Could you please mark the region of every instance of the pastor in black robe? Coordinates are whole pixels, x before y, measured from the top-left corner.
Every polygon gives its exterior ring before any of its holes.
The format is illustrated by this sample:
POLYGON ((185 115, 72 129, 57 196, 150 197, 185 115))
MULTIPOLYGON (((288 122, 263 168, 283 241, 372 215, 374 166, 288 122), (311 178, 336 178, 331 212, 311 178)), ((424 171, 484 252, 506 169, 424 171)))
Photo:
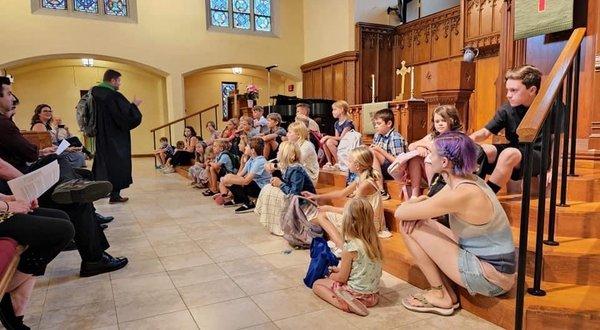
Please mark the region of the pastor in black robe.
POLYGON ((108 180, 113 186, 111 197, 120 197, 119 192, 132 184, 131 140, 130 131, 140 125, 142 118, 142 114, 136 105, 128 101, 122 94, 105 84, 101 84, 92 88, 92 95, 94 99, 97 116, 97 131, 95 140, 96 150, 92 170, 96 180, 108 180))

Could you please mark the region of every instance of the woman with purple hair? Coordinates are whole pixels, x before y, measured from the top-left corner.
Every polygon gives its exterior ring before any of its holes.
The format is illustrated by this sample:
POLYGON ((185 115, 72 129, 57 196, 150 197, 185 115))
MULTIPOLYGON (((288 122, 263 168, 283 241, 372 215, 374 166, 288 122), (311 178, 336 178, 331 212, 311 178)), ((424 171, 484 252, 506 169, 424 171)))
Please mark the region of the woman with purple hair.
POLYGON ((403 238, 417 265, 423 273, 431 286, 429 290, 406 297, 401 301, 406 308, 413 311, 436 313, 442 315, 451 315, 459 305, 457 295, 452 288, 452 282, 466 288, 471 295, 480 294, 488 296, 497 296, 505 293, 511 289, 515 281, 515 248, 508 219, 495 194, 482 179, 472 174, 476 167, 476 146, 469 137, 459 132, 447 132, 435 138, 431 152, 432 169, 443 176, 447 184, 440 192, 430 198, 423 196, 414 201, 404 203, 395 211, 395 217, 401 224, 403 238), (450 229, 435 221, 431 219, 445 214, 449 216, 450 229))

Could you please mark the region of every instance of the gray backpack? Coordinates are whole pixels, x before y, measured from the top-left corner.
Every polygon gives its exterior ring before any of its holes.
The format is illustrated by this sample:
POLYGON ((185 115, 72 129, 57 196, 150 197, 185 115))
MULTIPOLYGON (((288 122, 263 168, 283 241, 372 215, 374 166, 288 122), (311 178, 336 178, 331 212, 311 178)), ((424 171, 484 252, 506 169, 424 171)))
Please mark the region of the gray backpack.
POLYGON ((76 119, 81 131, 88 137, 94 137, 97 132, 97 115, 94 100, 92 94, 92 89, 90 89, 79 101, 76 107, 76 119))

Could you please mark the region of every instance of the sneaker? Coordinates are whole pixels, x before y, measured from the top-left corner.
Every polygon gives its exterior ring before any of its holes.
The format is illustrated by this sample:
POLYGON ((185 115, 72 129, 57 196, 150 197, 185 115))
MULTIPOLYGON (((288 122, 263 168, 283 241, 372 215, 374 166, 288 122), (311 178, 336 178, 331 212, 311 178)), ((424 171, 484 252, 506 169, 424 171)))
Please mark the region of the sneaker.
POLYGON ((337 297, 342 300, 348 305, 350 312, 354 313, 361 316, 368 316, 369 312, 366 306, 359 300, 353 296, 347 291, 339 289, 334 292, 337 297))
POLYGON ((62 204, 80 203, 93 202, 99 199, 104 198, 112 191, 112 184, 107 181, 91 181, 80 179, 74 179, 57 185, 52 193, 52 200, 57 203, 62 204))
POLYGON ((322 169, 325 170, 332 170, 333 168, 332 164, 328 162, 324 165, 323 165, 322 169))
POLYGON ((382 200, 389 200, 391 198, 388 192, 384 190, 381 190, 380 192, 382 200))
POLYGON ((232 207, 240 205, 242 203, 236 203, 232 200, 228 200, 230 201, 226 201, 223 205, 225 207, 232 207))
POLYGON ((208 197, 218 194, 214 192, 213 192, 209 189, 205 191, 201 194, 204 196, 208 197))
POLYGON ((174 167, 167 166, 163 168, 162 171, 163 174, 167 174, 174 173, 175 171, 174 167))
POLYGON ((379 238, 383 238, 383 239, 392 237, 392 233, 389 230, 386 229, 379 231, 377 234, 379 238))
POLYGON ((243 204, 235 210, 236 215, 237 214, 241 214, 251 212, 254 210, 255 206, 253 203, 248 203, 250 204, 243 204))

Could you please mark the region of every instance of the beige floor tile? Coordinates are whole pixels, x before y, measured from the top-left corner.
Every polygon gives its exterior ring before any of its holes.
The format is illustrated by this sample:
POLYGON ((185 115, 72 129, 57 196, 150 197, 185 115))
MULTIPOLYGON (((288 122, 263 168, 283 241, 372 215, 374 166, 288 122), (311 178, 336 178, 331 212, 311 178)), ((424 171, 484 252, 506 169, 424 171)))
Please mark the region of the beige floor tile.
POLYGON ((254 257, 259 255, 245 245, 240 245, 238 246, 220 247, 213 249, 204 249, 209 256, 216 262, 222 262, 245 258, 254 257))
POLYGON ((273 253, 262 256, 263 260, 265 260, 277 268, 283 268, 298 265, 303 265, 307 266, 310 262, 310 258, 306 250, 292 250, 291 253, 273 253))
POLYGON ((114 302, 106 302, 84 305, 62 309, 47 311, 44 312, 41 318, 39 328, 42 329, 54 329, 67 330, 72 329, 76 330, 83 329, 91 329, 95 327, 100 327, 116 325, 117 321, 114 302))
POLYGON ((174 289, 174 286, 170 278, 166 272, 162 273, 152 274, 146 275, 134 276, 111 280, 115 299, 119 299, 132 294, 140 294, 149 291, 163 290, 174 289))
POLYGON ((233 300, 221 303, 191 309, 192 315, 201 329, 239 329, 269 322, 267 316, 248 298, 240 298, 242 299, 233 300))
POLYGON ((304 314, 281 320, 274 322, 279 329, 285 330, 316 329, 323 327, 325 325, 335 325, 336 328, 343 329, 358 329, 352 324, 341 316, 345 312, 341 310, 334 310, 327 309, 304 314))
POLYGON ((45 310, 53 310, 89 304, 95 304, 105 302, 112 302, 113 298, 111 284, 109 280, 103 280, 83 284, 78 282, 74 282, 71 284, 54 287, 48 289, 45 300, 45 310))
POLYGON ((166 272, 163 266, 158 258, 150 259, 144 259, 138 260, 134 258, 130 258, 129 262, 127 266, 119 270, 110 273, 110 278, 113 279, 150 274, 166 272))
POLYGON ((181 227, 185 232, 188 236, 190 238, 194 240, 200 240, 210 238, 218 235, 222 235, 224 232, 222 228, 215 224, 211 222, 202 222, 200 223, 193 223, 186 225, 181 225, 181 227))
POLYGON ((182 254, 186 254, 200 252, 202 251, 195 243, 192 239, 187 238, 175 241, 163 241, 153 244, 153 247, 156 253, 159 257, 165 257, 182 254))
POLYGON ((355 326, 361 329, 390 329, 395 328, 429 318, 431 315, 420 313, 415 313, 407 310, 398 302, 391 302, 385 298, 381 298, 379 304, 369 309, 370 313, 368 317, 363 317, 348 313, 343 313, 342 317, 351 322, 355 326))
POLYGON ((259 272, 273 270, 275 269, 270 263, 264 260, 260 257, 253 257, 251 258, 240 259, 221 263, 218 265, 231 277, 259 272))
POLYGON ((178 289, 182 297, 188 308, 202 306, 234 299, 246 296, 246 295, 230 278, 226 278, 213 281, 191 285, 190 286, 182 287, 178 289))
POLYGON ((383 272, 382 277, 380 283, 380 293, 385 294, 393 292, 398 292, 404 290, 408 288, 415 288, 412 285, 398 278, 393 276, 386 272, 383 272))
POLYGON ((196 242, 201 248, 205 250, 210 249, 215 249, 228 247, 235 246, 239 246, 244 245, 236 237, 235 235, 225 234, 215 235, 215 236, 203 239, 196 240, 196 242))
POLYGON ((243 328, 245 330, 279 330, 279 328, 273 322, 270 322, 266 323, 254 326, 243 328))
POLYGON ((142 319, 172 312, 186 310, 186 307, 181 298, 178 292, 174 289, 158 290, 156 287, 148 286, 145 292, 131 293, 119 297, 115 297, 117 316, 120 323, 135 320, 142 319))
POLYGON ((167 314, 164 314, 139 320, 121 323, 119 326, 120 330, 136 330, 140 329, 149 330, 188 330, 199 329, 189 311, 186 310, 167 314))
POLYGON ((291 280, 279 272, 277 271, 268 271, 266 272, 262 272, 249 274, 233 277, 233 280, 249 295, 254 295, 262 293, 284 289, 296 286, 299 284, 291 280))
POLYGON ((197 252, 186 254, 181 254, 165 257, 159 258, 164 267, 168 271, 193 267, 213 263, 212 259, 204 252, 196 251, 197 252))
POLYGON ((310 289, 301 287, 295 287, 293 288, 270 292, 252 296, 252 300, 265 312, 270 319, 274 321, 324 309, 327 304, 313 294, 310 289))
POLYGON ((228 276, 220 267, 213 263, 199 266, 174 270, 168 272, 175 286, 179 288, 195 284, 200 283, 208 282, 220 279, 228 278, 228 276))
POLYGON ((274 253, 281 253, 285 251, 289 251, 294 249, 284 240, 282 239, 275 240, 270 240, 265 242, 250 244, 247 246, 258 254, 262 255, 274 253))

